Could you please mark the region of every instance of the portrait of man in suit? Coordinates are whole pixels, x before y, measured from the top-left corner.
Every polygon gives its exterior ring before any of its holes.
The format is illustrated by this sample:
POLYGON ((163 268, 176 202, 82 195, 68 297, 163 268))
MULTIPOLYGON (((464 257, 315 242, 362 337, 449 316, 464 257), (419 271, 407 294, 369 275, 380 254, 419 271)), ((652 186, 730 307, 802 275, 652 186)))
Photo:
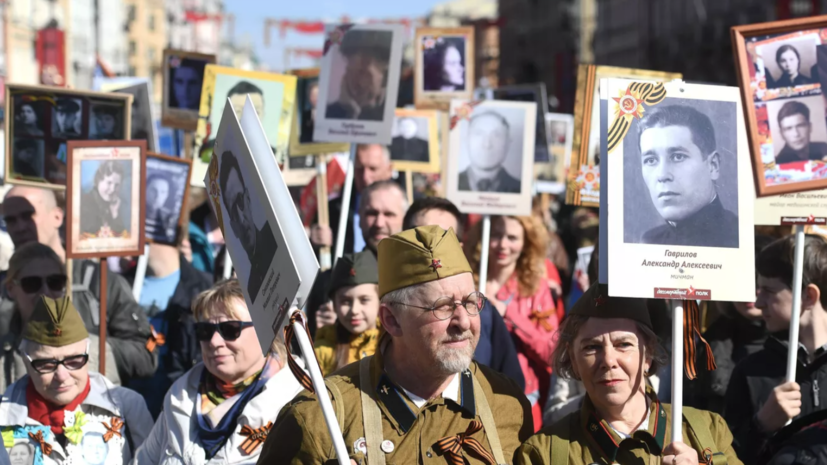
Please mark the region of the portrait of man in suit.
MULTIPOLYGON (((419 126, 416 119, 411 117, 401 117, 396 122, 398 135, 393 137, 390 150, 392 160, 403 161, 408 161, 428 163, 430 159, 429 154, 429 146, 426 133, 424 139, 419 133, 419 126)), ((427 127, 427 120, 424 125, 427 127)))
POLYGON ((463 191, 491 192, 504 193, 521 193, 521 181, 508 173, 503 166, 509 154, 511 147, 510 134, 510 126, 505 117, 493 111, 485 111, 472 117, 468 126, 467 149, 469 165, 465 171, 460 172, 459 177, 458 190, 463 191))

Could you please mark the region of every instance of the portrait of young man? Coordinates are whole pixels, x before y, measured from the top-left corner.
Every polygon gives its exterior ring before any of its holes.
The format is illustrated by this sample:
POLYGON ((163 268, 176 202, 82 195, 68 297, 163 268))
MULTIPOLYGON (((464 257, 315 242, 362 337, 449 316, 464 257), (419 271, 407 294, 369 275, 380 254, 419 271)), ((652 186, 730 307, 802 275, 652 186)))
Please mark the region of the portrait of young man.
MULTIPOLYGON (((725 176, 722 169, 723 157, 734 157, 735 148, 717 146, 716 131, 709 116, 692 106, 683 104, 669 104, 665 102, 646 111, 644 116, 637 124, 638 155, 633 149, 626 156, 639 156, 639 165, 646 191, 660 218, 659 224, 644 232, 638 243, 668 245, 737 248, 739 244, 738 214, 725 208, 719 195, 719 187, 724 183, 737 183, 737 173, 733 170, 725 176)), ((629 205, 638 205, 645 200, 625 195, 626 209, 641 210, 629 205)), ((727 118, 714 118, 719 125, 734 128, 734 122, 723 121, 727 118)), ((630 218, 627 212, 624 222, 627 228, 637 222, 638 218, 630 218)), ((629 171, 623 178, 629 182, 629 171)))
POLYGON ((170 62, 177 61, 179 66, 170 68, 169 72, 171 81, 169 88, 169 107, 177 109, 198 111, 200 105, 203 76, 206 62, 187 58, 182 59, 175 56, 169 56, 170 62))
MULTIPOLYGON (((780 138, 785 145, 775 154, 776 165, 811 160, 821 160, 827 157, 827 143, 823 142, 813 141, 813 132, 814 128, 810 109, 808 105, 798 100, 789 100, 782 104, 776 116, 780 138)), ((815 122, 825 128, 824 119, 815 122)), ((819 105, 822 97, 817 96, 816 100, 819 105)), ((820 136, 824 137, 824 130, 820 136)))
POLYGON ((247 283, 247 288, 251 303, 255 303, 256 298, 260 290, 278 247, 269 224, 265 221, 261 229, 257 229, 253 217, 253 207, 250 196, 249 189, 245 183, 238 159, 232 151, 227 150, 221 154, 219 180, 219 184, 223 200, 232 232, 245 250, 250 266, 247 283))
POLYGON ((316 110, 316 106, 318 101, 319 87, 319 82, 318 77, 299 79, 298 87, 299 91, 298 95, 302 96, 299 101, 300 115, 300 131, 299 142, 304 143, 309 143, 313 142, 313 129, 315 124, 316 110))
POLYGON ((60 138, 77 138, 81 136, 82 124, 82 103, 79 99, 65 98, 58 98, 54 108, 53 131, 53 135, 60 138))
POLYGON ((92 106, 92 119, 90 126, 90 131, 89 138, 95 140, 113 140, 122 139, 122 126, 123 128, 122 118, 124 113, 122 109, 115 106, 102 104, 92 106))
POLYGON ((147 174, 145 200, 146 215, 145 226, 147 236, 155 240, 170 244, 175 238, 175 229, 176 213, 167 205, 175 198, 174 185, 170 177, 162 173, 147 174))
MULTIPOLYGON (((338 99, 328 104, 324 116, 329 119, 361 120, 368 121, 382 121, 384 116, 393 33, 389 31, 373 30, 350 30, 344 34, 339 50, 346 62, 344 73, 339 82, 331 81, 330 87, 338 86, 338 99)), ((329 94, 335 95, 336 91, 329 94)))
POLYGON ((467 169, 459 173, 458 191, 466 191, 507 193, 521 193, 521 180, 511 175, 505 170, 504 165, 512 149, 512 142, 510 138, 511 125, 505 117, 491 109, 474 115, 468 124, 467 153, 469 165, 467 169))

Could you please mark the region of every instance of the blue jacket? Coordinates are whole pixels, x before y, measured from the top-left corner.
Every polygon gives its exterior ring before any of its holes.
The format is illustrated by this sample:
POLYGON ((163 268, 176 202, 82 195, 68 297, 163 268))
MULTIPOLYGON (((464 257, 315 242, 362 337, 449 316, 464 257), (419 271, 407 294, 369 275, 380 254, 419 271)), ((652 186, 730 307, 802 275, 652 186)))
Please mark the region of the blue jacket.
POLYGON ((504 374, 516 382, 521 389, 525 389, 525 382, 517 356, 515 345, 502 317, 487 299, 480 315, 480 338, 474 354, 474 360, 504 374))

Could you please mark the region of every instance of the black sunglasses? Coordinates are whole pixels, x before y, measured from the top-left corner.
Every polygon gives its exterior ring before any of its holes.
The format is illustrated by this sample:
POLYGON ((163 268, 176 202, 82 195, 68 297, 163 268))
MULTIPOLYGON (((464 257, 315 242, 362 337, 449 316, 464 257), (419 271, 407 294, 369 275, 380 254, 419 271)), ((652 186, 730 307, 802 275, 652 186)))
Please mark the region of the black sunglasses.
POLYGON ((253 326, 253 323, 248 321, 224 321, 219 323, 199 322, 195 323, 196 340, 203 342, 210 341, 217 329, 218 332, 225 341, 233 341, 239 338, 241 333, 245 328, 253 326))
POLYGON ((54 292, 60 292, 65 290, 67 282, 67 275, 63 274, 55 274, 44 277, 38 276, 33 276, 25 277, 15 281, 23 290, 26 294, 33 294, 37 293, 42 289, 44 281, 49 289, 54 292))
POLYGON ((32 366, 38 373, 45 374, 51 373, 56 371, 59 365, 63 365, 67 370, 74 371, 78 370, 85 366, 88 362, 89 355, 87 354, 76 355, 67 357, 62 360, 52 359, 32 359, 27 353, 26 356, 32 366))

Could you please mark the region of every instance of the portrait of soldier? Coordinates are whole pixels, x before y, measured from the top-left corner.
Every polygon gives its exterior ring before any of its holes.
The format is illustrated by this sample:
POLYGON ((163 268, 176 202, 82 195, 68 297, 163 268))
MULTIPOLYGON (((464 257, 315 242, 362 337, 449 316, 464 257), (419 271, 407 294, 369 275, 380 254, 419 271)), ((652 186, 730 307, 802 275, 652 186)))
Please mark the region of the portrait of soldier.
POLYGON ((339 95, 338 100, 327 105, 325 116, 330 119, 379 121, 383 119, 388 80, 389 64, 391 51, 392 31, 351 30, 345 33, 339 49, 346 61, 346 67, 339 85, 339 95))
POLYGON ((55 108, 55 119, 53 128, 56 136, 64 138, 75 138, 81 136, 81 127, 82 123, 81 114, 81 106, 78 100, 66 98, 58 98, 55 108))
POLYGON ((822 160, 827 154, 827 143, 821 142, 815 142, 811 140, 813 128, 810 118, 810 110, 807 105, 799 101, 792 100, 785 103, 778 112, 777 117, 778 126, 784 143, 783 147, 775 156, 776 164, 782 164, 810 160, 822 160))
MULTIPOLYGON (((642 175, 650 197, 663 222, 643 234, 642 243, 651 244, 737 248, 739 243, 738 215, 725 209, 718 195, 716 183, 721 179, 721 156, 716 146, 715 130, 708 116, 691 107, 683 105, 668 105, 648 110, 637 126, 642 175)), ((638 199, 626 199, 627 203, 638 199)))
POLYGON ((486 111, 473 116, 468 124, 467 151, 469 162, 468 168, 459 174, 458 190, 463 191, 492 192, 505 193, 521 193, 521 181, 508 173, 503 166, 509 154, 511 143, 509 134, 510 126, 507 120, 501 115, 492 111, 486 111))
POLYGON ((254 303, 264 281, 267 272, 278 247, 269 224, 265 221, 261 229, 257 229, 254 220, 249 190, 245 183, 237 157, 230 150, 222 152, 220 164, 219 183, 225 207, 229 215, 229 223, 233 233, 238 239, 245 251, 249 260, 250 266, 247 285, 248 292, 251 302, 254 303))

